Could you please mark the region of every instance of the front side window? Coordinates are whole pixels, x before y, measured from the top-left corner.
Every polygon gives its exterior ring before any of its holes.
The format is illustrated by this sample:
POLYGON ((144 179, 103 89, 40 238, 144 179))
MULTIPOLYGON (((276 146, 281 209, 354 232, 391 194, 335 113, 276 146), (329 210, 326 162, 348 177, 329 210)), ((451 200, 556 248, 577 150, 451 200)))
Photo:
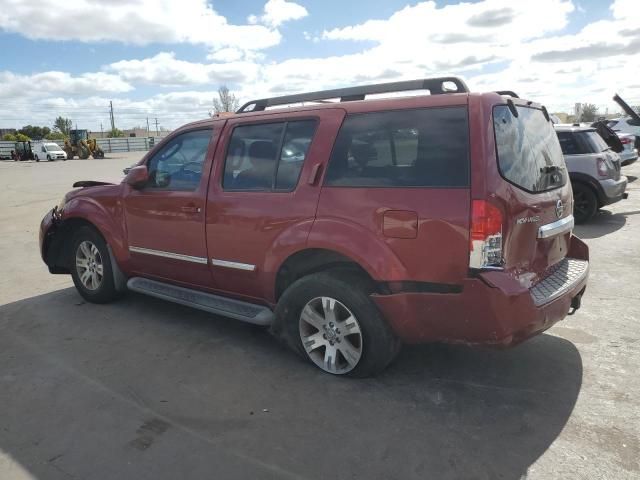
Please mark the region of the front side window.
POLYGON ((227 150, 223 183, 223 190, 248 191, 289 191, 295 188, 317 125, 315 119, 264 124, 238 126, 233 131, 227 150))
POLYGON ((195 191, 199 186, 208 147, 212 133, 212 129, 207 129, 183 133, 170 140, 162 149, 151 158, 147 165, 149 173, 149 181, 145 187, 149 189, 177 191, 195 191))
POLYGON ((338 134, 329 165, 325 185, 349 187, 363 186, 372 187, 465 187, 469 185, 469 156, 467 107, 447 107, 358 114, 348 116, 338 134))

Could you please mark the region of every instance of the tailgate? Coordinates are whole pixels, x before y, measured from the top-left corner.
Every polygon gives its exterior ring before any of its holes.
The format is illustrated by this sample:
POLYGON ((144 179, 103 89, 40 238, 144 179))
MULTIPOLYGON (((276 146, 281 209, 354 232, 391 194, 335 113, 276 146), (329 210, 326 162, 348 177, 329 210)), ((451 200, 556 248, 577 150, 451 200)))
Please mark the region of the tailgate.
POLYGON ((503 213, 502 251, 503 267, 520 278, 523 284, 532 285, 552 266, 564 259, 568 251, 573 224, 572 207, 572 193, 567 171, 558 139, 553 126, 540 108, 512 104, 494 106, 493 113, 498 165, 502 180, 491 196, 491 201, 497 204, 503 213))

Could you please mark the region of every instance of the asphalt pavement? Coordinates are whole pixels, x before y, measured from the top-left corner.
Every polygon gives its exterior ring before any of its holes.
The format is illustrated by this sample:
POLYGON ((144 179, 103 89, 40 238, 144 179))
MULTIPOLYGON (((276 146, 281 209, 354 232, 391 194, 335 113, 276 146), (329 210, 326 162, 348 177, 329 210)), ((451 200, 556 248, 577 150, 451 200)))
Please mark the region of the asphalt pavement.
POLYGON ((131 153, 100 160, 19 163, 0 161, 0 252, 3 274, 0 278, 0 479, 395 479, 640 479, 640 297, 637 292, 640 273, 640 163, 622 169, 629 178, 629 199, 602 210, 590 224, 575 229, 591 248, 591 277, 581 310, 539 336, 513 349, 502 351, 443 345, 405 347, 397 361, 376 379, 354 380, 332 377, 307 364, 279 345, 262 329, 133 293, 108 306, 85 303, 73 288, 70 276, 50 275, 39 257, 37 234, 40 219, 77 180, 121 180, 123 169, 141 156, 131 153))

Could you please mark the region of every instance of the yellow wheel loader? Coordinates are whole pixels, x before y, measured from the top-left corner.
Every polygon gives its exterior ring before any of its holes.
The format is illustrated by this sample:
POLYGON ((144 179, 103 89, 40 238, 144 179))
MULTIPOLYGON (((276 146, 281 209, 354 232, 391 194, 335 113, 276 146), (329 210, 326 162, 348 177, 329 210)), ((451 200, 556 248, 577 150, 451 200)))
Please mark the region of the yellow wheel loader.
POLYGON ((89 139, 87 130, 70 130, 69 138, 64 141, 64 149, 67 154, 67 159, 72 159, 76 156, 81 159, 86 159, 91 155, 95 159, 104 158, 104 151, 99 146, 96 139, 89 139))

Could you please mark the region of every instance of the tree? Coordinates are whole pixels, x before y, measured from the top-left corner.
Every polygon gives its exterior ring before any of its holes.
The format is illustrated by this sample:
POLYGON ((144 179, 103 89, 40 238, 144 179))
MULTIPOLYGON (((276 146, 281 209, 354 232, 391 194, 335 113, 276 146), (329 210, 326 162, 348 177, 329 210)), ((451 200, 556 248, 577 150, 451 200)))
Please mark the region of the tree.
POLYGON ((598 114, 598 110, 596 105, 587 103, 583 105, 582 110, 580 121, 583 122, 592 122, 596 120, 598 114))
POLYGON ((28 136, 21 133, 18 133, 14 136, 16 137, 16 141, 20 142, 24 142, 32 140, 28 136))
POLYGON ((21 133, 33 139, 41 139, 47 136, 51 131, 49 127, 41 127, 37 126, 27 125, 18 130, 18 133, 21 133))
POLYGON ((69 136, 69 133, 73 125, 71 119, 65 118, 60 116, 55 119, 53 126, 54 131, 61 133, 66 137, 69 136))
POLYGON ((7 133, 2 137, 3 141, 16 141, 16 136, 15 134, 7 133))
POLYGON ((227 87, 223 85, 218 90, 218 98, 213 100, 213 112, 209 112, 210 116, 221 113, 230 112, 234 112, 238 109, 239 105, 239 101, 233 93, 231 93, 227 87))
POLYGON ((65 135, 63 133, 55 131, 51 132, 49 132, 45 137, 46 139, 51 140, 63 140, 65 139, 65 135))
POLYGON ((108 138, 111 138, 124 137, 124 133, 120 130, 116 128, 114 129, 112 129, 108 134, 108 138))

